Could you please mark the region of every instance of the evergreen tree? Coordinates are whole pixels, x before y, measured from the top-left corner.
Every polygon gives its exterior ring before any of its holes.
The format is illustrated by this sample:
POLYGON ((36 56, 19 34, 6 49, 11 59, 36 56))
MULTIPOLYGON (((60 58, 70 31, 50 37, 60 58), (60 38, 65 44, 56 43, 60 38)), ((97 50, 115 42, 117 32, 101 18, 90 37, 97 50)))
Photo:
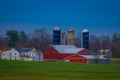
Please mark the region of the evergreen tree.
POLYGON ((19 42, 18 46, 24 47, 26 43, 28 38, 25 32, 23 31, 22 30, 19 34, 19 42))
POLYGON ((8 47, 16 47, 16 46, 19 41, 19 32, 15 30, 8 30, 6 33, 7 38, 6 36, 8 47))

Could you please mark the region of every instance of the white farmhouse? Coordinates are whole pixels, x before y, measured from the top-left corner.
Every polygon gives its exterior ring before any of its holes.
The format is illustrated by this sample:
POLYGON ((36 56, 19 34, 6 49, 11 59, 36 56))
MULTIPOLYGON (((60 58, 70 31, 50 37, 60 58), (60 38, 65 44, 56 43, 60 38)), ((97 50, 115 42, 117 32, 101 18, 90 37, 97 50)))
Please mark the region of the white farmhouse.
POLYGON ((37 61, 41 60, 41 56, 42 58, 41 54, 36 53, 36 50, 33 48, 10 48, 8 49, 3 49, 2 52, 1 59, 10 60, 22 60, 33 61, 37 61))
POLYGON ((39 61, 39 55, 37 54, 35 49, 33 48, 17 48, 16 50, 19 52, 21 60, 34 61, 39 61))
POLYGON ((18 51, 17 51, 13 48, 5 50, 4 51, 3 49, 1 59, 12 60, 20 60, 20 55, 18 51))

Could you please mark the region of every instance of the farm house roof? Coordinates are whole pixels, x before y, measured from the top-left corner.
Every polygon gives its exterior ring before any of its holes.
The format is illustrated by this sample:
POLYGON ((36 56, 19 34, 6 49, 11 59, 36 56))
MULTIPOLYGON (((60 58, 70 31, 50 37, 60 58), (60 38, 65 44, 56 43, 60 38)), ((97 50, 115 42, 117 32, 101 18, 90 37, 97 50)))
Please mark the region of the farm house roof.
POLYGON ((19 52, 29 52, 33 50, 33 48, 17 48, 15 49, 19 52))
POLYGON ((72 45, 53 45, 53 46, 60 54, 64 54, 64 53, 68 54, 73 53, 71 54, 76 53, 83 50, 85 48, 77 48, 76 46, 72 45))

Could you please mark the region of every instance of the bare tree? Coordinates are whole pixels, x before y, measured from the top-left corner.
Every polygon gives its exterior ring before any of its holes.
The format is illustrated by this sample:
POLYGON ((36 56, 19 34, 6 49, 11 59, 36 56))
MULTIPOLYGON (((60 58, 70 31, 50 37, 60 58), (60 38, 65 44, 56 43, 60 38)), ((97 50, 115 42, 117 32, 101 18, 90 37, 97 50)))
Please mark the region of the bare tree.
POLYGON ((112 49, 113 57, 116 58, 120 58, 120 35, 119 35, 116 33, 114 33, 112 37, 112 49))
POLYGON ((81 40, 79 38, 75 38, 75 46, 80 47, 81 47, 81 40))
POLYGON ((4 37, 0 37, 0 48, 3 47, 7 47, 7 45, 5 39, 2 38, 4 37))
POLYGON ((90 50, 96 53, 100 48, 100 41, 98 37, 94 35, 91 35, 90 38, 90 44, 89 44, 90 46, 90 50))
POLYGON ((20 31, 19 34, 19 40, 18 47, 26 47, 26 45, 28 38, 25 32, 24 31, 20 31))
POLYGON ((100 36, 99 39, 101 43, 101 49, 111 49, 111 40, 109 36, 100 36))
POLYGON ((43 52, 46 47, 48 47, 49 43, 50 45, 52 40, 50 36, 50 35, 45 28, 40 28, 42 29, 37 29, 33 31, 31 38, 31 41, 34 48, 35 46, 35 49, 39 52, 43 52))
POLYGON ((80 32, 76 38, 75 36, 75 42, 74 40, 75 44, 74 42, 75 46, 80 47, 81 47, 81 34, 80 32))

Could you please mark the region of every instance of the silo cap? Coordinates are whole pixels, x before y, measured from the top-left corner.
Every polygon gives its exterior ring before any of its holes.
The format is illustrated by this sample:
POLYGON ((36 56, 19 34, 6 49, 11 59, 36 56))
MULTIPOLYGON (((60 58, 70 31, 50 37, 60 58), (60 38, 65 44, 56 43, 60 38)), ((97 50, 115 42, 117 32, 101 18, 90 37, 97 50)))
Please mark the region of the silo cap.
POLYGON ((88 29, 83 29, 82 33, 83 32, 89 32, 88 29))
POLYGON ((74 29, 73 28, 69 28, 68 31, 74 31, 74 29))
POLYGON ((60 28, 58 27, 54 27, 54 30, 60 30, 60 28))

